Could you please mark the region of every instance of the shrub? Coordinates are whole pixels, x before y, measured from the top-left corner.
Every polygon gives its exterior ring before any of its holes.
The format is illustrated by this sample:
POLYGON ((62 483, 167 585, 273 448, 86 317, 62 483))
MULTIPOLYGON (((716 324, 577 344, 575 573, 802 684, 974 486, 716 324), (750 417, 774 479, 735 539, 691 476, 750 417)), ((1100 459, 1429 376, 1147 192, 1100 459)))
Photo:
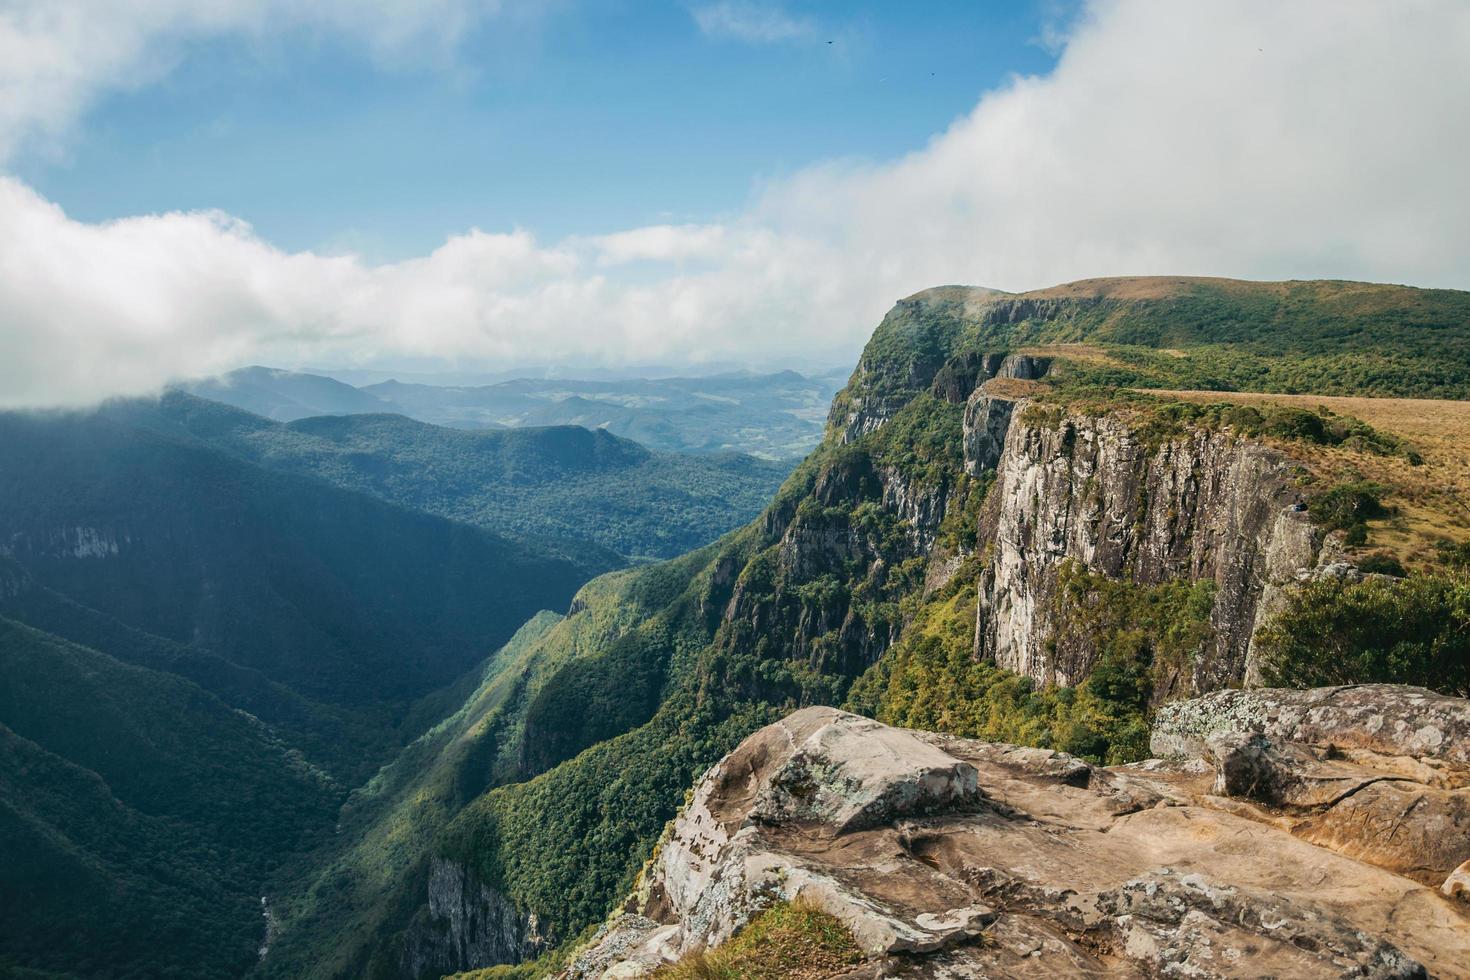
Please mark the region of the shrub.
POLYGON ((1385 516, 1388 512, 1380 500, 1385 489, 1382 485, 1369 481, 1359 480, 1336 484, 1314 497, 1308 504, 1310 515, 1319 524, 1331 530, 1342 530, 1351 528, 1368 520, 1385 516))
POLYGON ((1293 592, 1282 612, 1256 635, 1264 680, 1273 686, 1304 687, 1375 682, 1414 684, 1457 696, 1470 696, 1470 578, 1462 573, 1412 576, 1400 579, 1370 579, 1354 583, 1332 578, 1312 582, 1293 592))
POLYGON ((1407 574, 1405 568, 1398 559, 1386 552, 1376 552, 1363 557, 1358 563, 1359 570, 1366 574, 1378 574, 1396 577, 1403 577, 1407 574))
POLYGON ((862 954, 852 933, 839 920, 816 906, 800 899, 791 903, 778 903, 760 913, 731 940, 716 948, 689 954, 677 963, 659 969, 652 975, 658 980, 779 980, 833 976, 844 972, 862 960, 862 954))

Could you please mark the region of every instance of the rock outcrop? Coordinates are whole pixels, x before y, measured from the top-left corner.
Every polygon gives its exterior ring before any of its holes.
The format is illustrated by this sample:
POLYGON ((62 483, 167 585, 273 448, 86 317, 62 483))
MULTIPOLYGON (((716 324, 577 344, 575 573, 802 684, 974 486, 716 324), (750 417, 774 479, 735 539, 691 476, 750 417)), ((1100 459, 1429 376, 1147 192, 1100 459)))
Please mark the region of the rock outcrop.
MULTIPOLYGON (((1312 768, 1319 760, 1303 742, 1279 750, 1275 740, 1329 723, 1325 715, 1268 706, 1306 699, 1257 691, 1268 724, 1256 732, 1239 731, 1208 705, 1181 706, 1160 731, 1160 746, 1193 754, 1105 770, 1064 754, 898 729, 829 708, 806 708, 755 734, 708 772, 670 829, 636 892, 563 974, 568 977, 638 977, 693 951, 721 944, 771 902, 800 899, 815 904, 848 926, 867 961, 844 977, 1024 977, 1070 975, 1216 977, 1470 977, 1470 908, 1459 900, 1464 875, 1442 891, 1295 830, 1279 808, 1320 806, 1346 770, 1312 768)), ((1425 727, 1457 732, 1468 706, 1422 702, 1421 692, 1374 691, 1386 723, 1374 730, 1372 716, 1345 706, 1337 733, 1345 750, 1404 749, 1399 765, 1448 772, 1455 750, 1418 754, 1434 740, 1425 727)), ((1412 806, 1403 813, 1404 830, 1418 829, 1419 813, 1412 806)), ((1470 839, 1459 829, 1458 846, 1470 857, 1470 839)), ((1425 851, 1429 864, 1448 859, 1425 851)))
POLYGON ((1076 684, 1087 676, 1099 653, 1089 637, 1057 642, 1057 578, 1065 561, 1104 576, 1147 586, 1175 580, 1214 582, 1213 639, 1194 661, 1187 691, 1204 691, 1244 681, 1251 672, 1251 640, 1278 591, 1318 564, 1323 536, 1310 522, 1292 478, 1294 462, 1280 452, 1221 431, 1191 431, 1153 442, 1125 417, 1027 409, 1027 403, 983 394, 966 413, 966 466, 973 473, 993 467, 996 479, 982 514, 978 538, 991 547, 977 609, 977 653, 1043 683, 1076 684))
POLYGON ((1417 688, 1388 685, 1364 685, 1296 691, 1222 691, 1162 708, 1150 742, 1154 754, 1211 760, 1217 772, 1213 792, 1264 806, 1279 825, 1300 838, 1453 893, 1464 861, 1470 860, 1470 702, 1417 688))
POLYGON ((547 946, 549 937, 541 933, 535 914, 523 914, 499 892, 477 880, 468 868, 457 862, 436 857, 431 859, 427 906, 413 922, 406 933, 400 965, 401 975, 411 977, 438 977, 464 969, 535 959, 547 946))

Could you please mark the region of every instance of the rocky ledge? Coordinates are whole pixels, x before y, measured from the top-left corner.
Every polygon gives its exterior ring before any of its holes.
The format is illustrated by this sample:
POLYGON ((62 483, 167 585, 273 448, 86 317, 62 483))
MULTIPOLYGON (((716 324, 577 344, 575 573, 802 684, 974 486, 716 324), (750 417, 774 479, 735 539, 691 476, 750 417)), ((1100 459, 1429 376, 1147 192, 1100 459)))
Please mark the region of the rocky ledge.
POLYGON ((569 978, 646 976, 667 962, 726 941, 763 908, 781 900, 813 903, 847 925, 867 959, 842 977, 1026 977, 1067 975, 1217 977, 1470 977, 1470 866, 1470 770, 1464 758, 1470 703, 1414 689, 1379 687, 1306 691, 1223 692, 1172 708, 1161 718, 1154 745, 1167 758, 1103 769, 1066 754, 898 729, 830 708, 807 708, 756 733, 708 772, 669 831, 634 895, 562 975, 569 978))

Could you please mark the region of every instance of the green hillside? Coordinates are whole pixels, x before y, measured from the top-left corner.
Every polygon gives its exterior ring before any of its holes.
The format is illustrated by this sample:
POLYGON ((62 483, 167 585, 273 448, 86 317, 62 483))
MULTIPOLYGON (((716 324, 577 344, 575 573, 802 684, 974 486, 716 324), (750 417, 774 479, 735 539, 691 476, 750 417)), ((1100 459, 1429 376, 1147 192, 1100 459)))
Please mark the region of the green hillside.
POLYGON ((588 570, 503 537, 336 488, 318 480, 267 470, 193 440, 154 432, 96 415, 32 416, 0 415, 0 538, 34 583, 127 627, 216 655, 314 701, 382 714, 379 723, 391 726, 413 700, 453 681, 539 609, 563 607, 588 570))
POLYGON ((1324 281, 1261 282, 1183 277, 1093 279, 1019 295, 962 286, 936 287, 899 301, 874 332, 851 384, 838 396, 837 405, 890 392, 899 398, 916 393, 913 381, 932 377, 949 357, 962 350, 989 351, 1047 347, 1070 360, 1073 375, 1089 382, 1125 386, 1350 395, 1445 398, 1470 398, 1470 293, 1367 283, 1324 281))
MULTIPOLYGON (((279 932, 252 976, 401 978, 405 938, 423 924, 430 857, 460 861, 566 950, 625 893, 696 776, 753 730, 801 704, 839 704, 894 722, 1061 749, 1110 763, 1139 757, 1157 673, 1198 650, 1214 597, 1208 582, 1140 585, 1068 567, 1058 601, 1068 628, 1095 639, 1102 658, 1075 688, 1046 688, 973 657, 976 589, 988 558, 974 525, 990 484, 963 472, 962 405, 982 356, 1031 350, 1055 358, 1054 375, 1028 389, 1039 417, 1127 411, 1147 439, 1213 426, 1415 475, 1439 465, 1387 430, 1312 408, 1194 404, 1129 388, 1218 388, 1470 396, 1470 309, 1466 294, 1344 283, 1262 283, 1161 279, 1096 281, 1023 295, 947 286, 902 300, 881 324, 832 410, 824 443, 792 471, 755 520, 680 558, 607 574, 528 609, 532 584, 577 580, 571 566, 529 546, 343 489, 343 485, 421 508, 448 507, 435 489, 495 485, 460 518, 529 520, 516 494, 562 509, 610 472, 648 473, 644 451, 610 436, 564 429, 476 436, 374 415, 282 425, 177 395, 147 410, 134 403, 87 420, 4 417, 0 450, 0 612, 135 664, 128 668, 248 712, 304 773, 327 772, 345 800, 329 838, 314 834, 313 789, 255 787, 271 813, 298 813, 276 857, 253 850, 270 832, 240 839, 241 858, 222 856, 232 821, 156 804, 169 779, 190 779, 192 756, 162 735, 147 744, 75 670, 17 668, 32 690, 9 708, 5 774, 25 808, 0 811, 18 840, 36 841, 29 878, 96 887, 151 869, 163 821, 220 850, 218 875, 190 893, 231 918, 231 954, 244 963, 248 897, 269 893, 279 932), (26 708, 59 697, 100 701, 97 739, 69 740, 93 720, 63 711, 53 723, 26 708), (932 535, 919 535, 890 490, 897 478, 905 501, 943 500, 932 535), (108 741, 160 771, 156 779, 97 752, 108 741), (129 809, 100 825, 91 819, 109 793, 129 809), (942 587, 925 586, 937 558, 953 571, 942 587), (83 824, 62 804, 83 799, 83 824)), ((1288 608, 1289 621, 1324 626, 1288 637, 1302 677, 1352 681, 1318 638, 1364 635, 1363 615, 1393 615, 1393 648, 1353 660, 1354 669, 1391 672, 1407 650, 1421 674, 1461 649, 1440 634, 1463 619, 1463 547, 1447 541, 1428 578, 1376 579, 1327 617, 1306 596, 1288 608)), ((1379 485, 1361 479, 1319 488, 1313 514, 1339 498, 1381 505, 1379 485)), ((235 754, 238 786, 255 786, 255 743, 246 732, 212 751, 235 754)), ((168 904, 162 899, 98 916, 154 928, 168 904)), ((148 696, 139 680, 100 674, 121 705, 148 696)), ((26 644, 61 648, 34 663, 77 663, 75 647, 25 632, 26 644)), ((28 947, 26 965, 75 964, 28 947)), ((559 951, 511 973, 532 976, 558 962, 559 951)), ((211 953, 189 938, 178 945, 209 965, 211 953)), ((1378 535, 1360 519, 1355 502, 1345 529, 1378 535)), ((200 777, 202 802, 218 792, 213 773, 200 777)))
POLYGON ((130 402, 111 406, 108 413, 133 423, 184 433, 274 469, 314 476, 391 502, 507 534, 548 540, 575 561, 618 561, 598 554, 598 547, 635 559, 672 557, 701 546, 756 516, 784 477, 790 465, 732 453, 693 456, 656 453, 607 432, 566 426, 476 432, 431 425, 396 415, 333 415, 280 424, 222 405, 170 391, 157 402, 130 402))
POLYGON ((0 826, 0 894, 6 895, 6 914, 0 918, 0 960, 88 977, 223 977, 240 975, 254 962, 265 930, 260 896, 269 894, 331 834, 342 792, 333 780, 275 737, 266 726, 182 678, 131 665, 0 618, 0 826))
POLYGON ((345 794, 464 698, 451 687, 540 609, 566 607, 579 584, 615 557, 594 549, 577 564, 541 548, 294 474, 275 472, 184 434, 92 413, 8 414, 0 415, 0 714, 4 743, 1 886, 9 911, 0 934, 0 970, 20 966, 102 977, 240 977, 255 961, 265 933, 261 896, 277 901, 334 849, 345 794))

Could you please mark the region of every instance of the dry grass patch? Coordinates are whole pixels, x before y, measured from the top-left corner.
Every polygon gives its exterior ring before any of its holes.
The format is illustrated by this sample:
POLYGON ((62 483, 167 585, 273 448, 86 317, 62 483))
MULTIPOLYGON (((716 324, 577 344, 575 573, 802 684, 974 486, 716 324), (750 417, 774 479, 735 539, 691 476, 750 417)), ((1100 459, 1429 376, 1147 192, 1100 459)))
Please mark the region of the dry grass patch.
POLYGON ((653 976, 657 980, 825 980, 846 971, 861 960, 861 953, 852 934, 841 922, 812 903, 799 899, 795 902, 777 904, 759 914, 731 940, 713 949, 688 955, 677 963, 660 969, 653 976))
POLYGON ((987 395, 1004 398, 1019 399, 1045 393, 1048 389, 1046 385, 1042 382, 1010 378, 1001 378, 997 377, 984 382, 981 387, 981 392, 987 395))

